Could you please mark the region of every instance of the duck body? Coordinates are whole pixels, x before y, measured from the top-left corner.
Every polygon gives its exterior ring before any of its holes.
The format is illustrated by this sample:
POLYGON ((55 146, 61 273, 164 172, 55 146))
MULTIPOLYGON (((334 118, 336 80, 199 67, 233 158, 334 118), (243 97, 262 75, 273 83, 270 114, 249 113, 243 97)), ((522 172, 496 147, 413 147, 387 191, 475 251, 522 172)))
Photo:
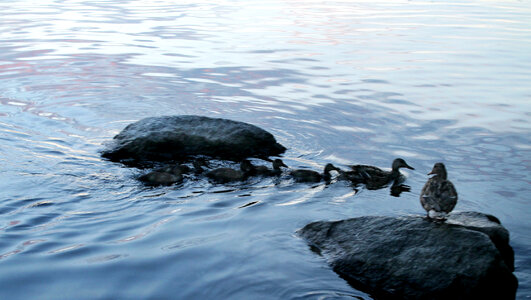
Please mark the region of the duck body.
POLYGON ((458 199, 457 191, 451 181, 447 180, 447 174, 446 169, 443 163, 436 163, 431 172, 427 175, 433 175, 426 183, 422 189, 420 196, 420 200, 421 204, 426 211, 429 218, 444 219, 446 215, 454 209, 458 199))
POLYGON ((152 186, 165 185, 171 185, 175 183, 183 181, 183 174, 188 174, 191 170, 188 166, 184 165, 176 165, 174 166, 168 166, 161 168, 155 170, 140 176, 138 179, 146 185, 152 186))
POLYGON ((366 165, 356 165, 350 166, 353 172, 349 172, 349 176, 358 180, 362 183, 366 185, 367 189, 372 190, 382 188, 392 182, 396 185, 404 181, 405 177, 400 173, 399 168, 407 168, 413 170, 415 169, 410 166, 401 158, 396 158, 393 162, 391 171, 383 170, 377 167, 366 165))
POLYGON ((289 173, 292 178, 297 182, 303 182, 316 183, 322 181, 320 180, 330 181, 331 178, 330 171, 335 170, 339 172, 340 169, 331 164, 327 164, 324 169, 323 174, 312 170, 300 169, 293 170, 289 173))
POLYGON ((199 157, 194 160, 192 164, 193 166, 193 172, 195 175, 199 175, 203 173, 204 171, 203 167, 207 167, 209 166, 207 162, 204 157, 199 157))
POLYGON ((217 183, 226 183, 238 181, 241 181, 245 179, 245 175, 244 174, 241 170, 237 170, 230 168, 217 168, 206 173, 206 176, 213 181, 217 183))
POLYGON ((252 166, 252 171, 253 175, 263 176, 267 177, 268 176, 279 176, 282 172, 281 167, 287 167, 289 166, 285 165, 281 159, 275 159, 272 163, 273 168, 271 169, 265 166, 252 166))
POLYGON ((349 171, 339 170, 339 176, 336 178, 339 180, 349 181, 353 184, 355 185, 357 184, 364 183, 366 179, 366 176, 364 176, 360 173, 355 171, 349 171))
POLYGON ((247 179, 252 173, 253 167, 249 161, 245 160, 240 163, 240 170, 235 169, 226 167, 222 168, 218 168, 210 171, 205 174, 208 178, 216 183, 228 183, 232 182, 243 181, 247 179))
POLYGON ((203 166, 208 166, 207 162, 203 158, 199 158, 193 161, 193 168, 183 164, 171 165, 165 166, 154 170, 138 177, 138 179, 146 185, 151 186, 167 185, 171 185, 175 183, 180 182, 184 179, 184 175, 193 173, 197 176, 203 172, 203 166))
POLYGON ((322 178, 322 174, 312 170, 299 169, 291 171, 289 173, 293 179, 297 182, 320 182, 322 178))

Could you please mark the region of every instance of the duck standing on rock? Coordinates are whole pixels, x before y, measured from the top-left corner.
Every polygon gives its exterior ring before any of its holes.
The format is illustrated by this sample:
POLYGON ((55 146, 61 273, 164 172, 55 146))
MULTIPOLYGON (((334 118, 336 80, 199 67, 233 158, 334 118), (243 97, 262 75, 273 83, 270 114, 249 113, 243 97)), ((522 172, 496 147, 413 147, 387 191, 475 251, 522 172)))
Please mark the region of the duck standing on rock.
POLYGON ((341 171, 341 170, 330 163, 325 166, 323 174, 317 172, 312 170, 300 169, 293 170, 289 173, 292 178, 297 182, 307 182, 316 183, 322 180, 329 182, 331 178, 331 174, 330 173, 332 170, 341 171))
POLYGON ((428 218, 441 219, 445 220, 446 214, 452 211, 456 204, 458 199, 458 195, 454 186, 447 178, 447 172, 444 163, 436 163, 431 172, 427 175, 433 175, 426 183, 422 189, 420 196, 420 203, 427 212, 428 218))
POLYGON ((206 173, 206 176, 213 181, 217 183, 227 183, 246 180, 252 173, 255 167, 247 160, 243 160, 240 165, 240 170, 238 170, 226 167, 214 169, 206 173))
POLYGON ((366 185, 367 189, 372 190, 378 189, 382 188, 392 182, 393 182, 393 185, 398 185, 406 179, 399 171, 400 168, 407 168, 413 170, 415 169, 406 163, 404 159, 400 158, 396 158, 393 162, 391 171, 386 171, 379 168, 373 166, 363 165, 355 165, 351 166, 352 172, 349 172, 350 176, 354 176, 359 179, 362 183, 366 185))

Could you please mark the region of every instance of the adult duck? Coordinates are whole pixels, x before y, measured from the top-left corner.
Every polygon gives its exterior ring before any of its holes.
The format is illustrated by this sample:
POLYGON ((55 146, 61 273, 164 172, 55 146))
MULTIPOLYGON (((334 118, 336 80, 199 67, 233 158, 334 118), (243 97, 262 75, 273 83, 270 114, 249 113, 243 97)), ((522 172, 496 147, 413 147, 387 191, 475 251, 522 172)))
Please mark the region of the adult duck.
POLYGON ((392 164, 392 170, 390 171, 383 170, 377 167, 365 165, 355 165, 351 166, 352 171, 351 176, 354 176, 362 182, 359 182, 366 185, 367 189, 372 190, 378 189, 382 188, 392 182, 394 186, 397 185, 405 180, 405 177, 400 173, 399 168, 407 168, 413 170, 415 169, 406 163, 404 159, 400 158, 396 158, 392 164))
POLYGON ((337 178, 337 180, 349 181, 350 182, 354 185, 361 184, 359 183, 364 183, 366 179, 366 175, 363 175, 358 172, 354 171, 346 171, 339 169, 337 169, 337 170, 339 174, 337 178))
POLYGON ((312 170, 302 169, 298 169, 290 171, 290 176, 297 182, 303 182, 316 183, 322 180, 329 182, 331 178, 330 172, 333 170, 339 171, 341 170, 333 165, 334 164, 329 163, 324 167, 324 170, 322 174, 318 172, 312 170))
POLYGON ((247 179, 252 173, 255 167, 247 160, 243 160, 240 164, 240 170, 235 169, 226 167, 214 169, 206 173, 206 175, 208 178, 216 183, 228 183, 232 182, 243 181, 247 179))
POLYGON ((420 203, 427 212, 428 218, 445 219, 446 215, 453 210, 457 202, 458 198, 457 192, 452 182, 447 179, 447 172, 444 163, 436 163, 431 172, 427 175, 433 175, 426 183, 422 189, 420 196, 420 203))

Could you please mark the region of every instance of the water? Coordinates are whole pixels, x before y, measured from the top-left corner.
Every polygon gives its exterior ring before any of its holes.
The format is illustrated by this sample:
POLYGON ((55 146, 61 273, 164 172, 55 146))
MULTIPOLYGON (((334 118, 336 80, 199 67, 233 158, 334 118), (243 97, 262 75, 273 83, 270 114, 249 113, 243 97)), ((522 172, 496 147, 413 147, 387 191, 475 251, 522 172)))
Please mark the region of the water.
POLYGON ((57 1, 37 1, 0 1, 0 296, 4 299, 115 299, 134 298, 165 299, 371 299, 342 281, 294 232, 311 221, 344 219, 354 216, 424 214, 417 196, 434 162, 444 161, 461 198, 455 210, 494 213, 510 231, 519 282, 518 299, 531 299, 530 149, 531 80, 531 8, 526 1, 386 1, 178 1, 57 1), (411 192, 391 198, 388 189, 356 192, 346 184, 320 185, 293 184, 289 181, 256 180, 230 186, 213 185, 203 180, 170 187, 145 188, 134 179, 142 172, 100 159, 98 152, 106 142, 128 124, 145 116, 194 114, 228 118, 252 123, 272 132, 289 150, 283 159, 289 166, 319 169, 328 161, 338 165, 361 163, 388 167, 395 157, 402 157, 417 170, 407 172, 411 192))

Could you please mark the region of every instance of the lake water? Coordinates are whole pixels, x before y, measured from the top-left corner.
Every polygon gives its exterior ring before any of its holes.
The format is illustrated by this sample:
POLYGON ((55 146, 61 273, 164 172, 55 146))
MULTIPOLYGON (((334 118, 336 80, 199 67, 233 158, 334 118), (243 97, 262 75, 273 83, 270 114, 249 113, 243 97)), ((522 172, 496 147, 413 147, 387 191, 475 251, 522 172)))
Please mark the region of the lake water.
POLYGON ((456 211, 477 211, 496 215, 510 231, 519 283, 518 299, 531 299, 531 200, 531 5, 526 1, 245 1, 227 0, 205 1, 96 1, 11 1, 1 0, 0 13, 0 299, 372 299, 368 295, 351 287, 328 267, 323 258, 314 254, 294 232, 309 222, 372 215, 420 215, 419 192, 434 162, 443 161, 460 196, 456 211), (310 185, 266 179, 225 186, 199 180, 168 187, 146 188, 135 179, 143 171, 100 159, 101 146, 128 124, 145 117, 185 114, 221 117, 252 123, 273 133, 287 149, 283 159, 290 166, 320 170, 328 161, 340 166, 359 163, 388 167, 395 157, 402 157, 417 170, 406 172, 411 191, 392 198, 388 189, 355 191, 344 183, 310 185))

